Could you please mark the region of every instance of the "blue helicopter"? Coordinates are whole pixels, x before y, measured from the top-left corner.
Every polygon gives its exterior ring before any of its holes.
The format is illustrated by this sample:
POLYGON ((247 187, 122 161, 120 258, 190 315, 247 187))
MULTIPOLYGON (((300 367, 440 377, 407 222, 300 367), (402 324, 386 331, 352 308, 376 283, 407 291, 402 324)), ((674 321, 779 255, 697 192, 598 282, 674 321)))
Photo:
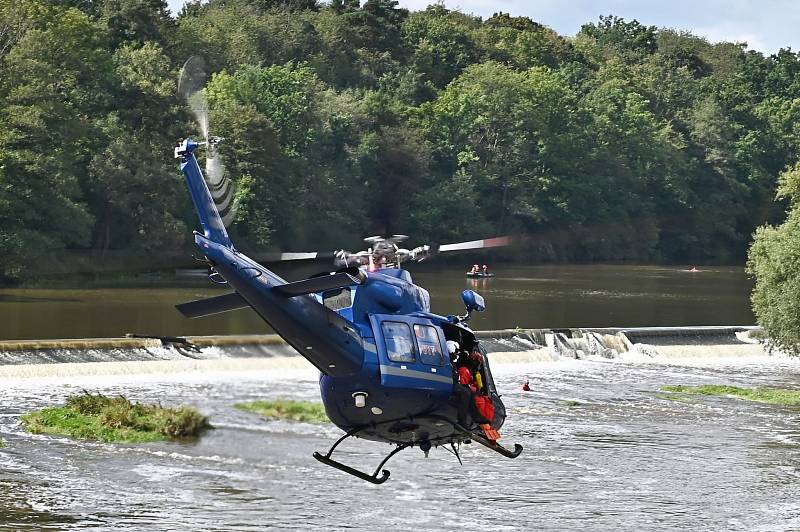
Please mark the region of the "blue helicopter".
MULTIPOLYGON (((492 378, 487 355, 466 323, 472 312, 485 310, 483 297, 469 289, 462 292, 467 314, 442 316, 431 313, 429 292, 413 283, 409 272, 400 267, 398 248, 393 241, 376 265, 370 253, 368 269, 364 264, 364 254, 339 254, 338 259, 344 267, 337 271, 290 283, 234 248, 194 154, 202 144, 188 138, 174 149, 204 232, 194 232, 195 243, 211 270, 212 281, 225 282, 235 291, 228 294, 177 305, 178 311, 191 318, 251 307, 277 333, 320 371, 320 390, 327 416, 346 433, 324 453, 314 452, 316 460, 367 481, 380 485, 391 476, 383 467, 390 458, 404 449, 417 446, 427 455, 431 448, 442 446, 459 458, 460 444, 474 441, 506 457, 516 458, 523 448, 517 443, 512 451, 496 442, 507 414, 492 378), (331 457, 338 446, 351 436, 396 445, 371 474, 345 464, 331 457), (467 366, 473 382, 461 384, 457 380, 467 366), (491 404, 490 417, 473 406, 480 402, 491 404), (397 262, 386 262, 390 256, 397 262)), ((412 251, 417 257, 431 252, 423 247, 412 251)))

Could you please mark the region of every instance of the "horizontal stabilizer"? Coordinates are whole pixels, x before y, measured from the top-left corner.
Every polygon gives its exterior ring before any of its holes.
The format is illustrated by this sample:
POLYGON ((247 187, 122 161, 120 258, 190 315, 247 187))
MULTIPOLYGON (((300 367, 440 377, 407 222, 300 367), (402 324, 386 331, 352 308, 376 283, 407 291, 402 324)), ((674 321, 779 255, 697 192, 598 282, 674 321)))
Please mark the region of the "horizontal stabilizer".
POLYGON ((328 290, 359 284, 366 282, 367 277, 364 272, 355 267, 352 267, 342 271, 328 275, 323 275, 299 281, 281 285, 274 286, 273 290, 277 293, 284 296, 289 297, 321 292, 328 290))
POLYGON ((213 297, 176 305, 176 308, 185 316, 189 318, 196 318, 249 307, 249 305, 238 293, 234 292, 225 295, 213 297))

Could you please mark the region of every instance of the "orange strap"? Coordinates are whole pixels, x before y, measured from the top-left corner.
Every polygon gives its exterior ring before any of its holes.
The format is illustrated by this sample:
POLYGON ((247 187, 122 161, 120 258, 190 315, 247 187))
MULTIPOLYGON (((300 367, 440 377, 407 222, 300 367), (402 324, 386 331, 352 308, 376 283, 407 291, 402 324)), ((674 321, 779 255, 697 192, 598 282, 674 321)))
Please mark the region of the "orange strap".
POLYGON ((480 427, 487 439, 493 442, 493 443, 501 439, 499 432, 491 427, 491 425, 487 424, 481 424, 480 427))

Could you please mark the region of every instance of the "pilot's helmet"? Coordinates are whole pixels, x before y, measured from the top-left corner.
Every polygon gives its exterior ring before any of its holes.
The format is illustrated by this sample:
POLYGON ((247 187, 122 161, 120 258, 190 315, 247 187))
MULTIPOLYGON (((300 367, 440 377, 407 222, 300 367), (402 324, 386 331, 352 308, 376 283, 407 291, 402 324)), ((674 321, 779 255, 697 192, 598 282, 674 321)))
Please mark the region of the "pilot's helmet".
POLYGON ((448 352, 451 355, 455 354, 459 349, 460 345, 456 342, 451 340, 446 341, 448 352))

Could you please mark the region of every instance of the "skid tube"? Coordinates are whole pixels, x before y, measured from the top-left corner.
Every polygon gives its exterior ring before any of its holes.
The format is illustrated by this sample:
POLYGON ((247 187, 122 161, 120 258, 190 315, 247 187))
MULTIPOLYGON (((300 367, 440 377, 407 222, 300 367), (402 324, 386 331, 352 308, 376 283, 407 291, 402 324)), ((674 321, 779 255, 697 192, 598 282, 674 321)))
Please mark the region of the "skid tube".
POLYGON ((400 444, 380 462, 372 475, 359 470, 335 460, 331 457, 336 447, 346 439, 372 426, 361 426, 350 430, 338 440, 334 444, 325 456, 315 451, 312 456, 322 463, 330 466, 361 479, 376 484, 381 484, 388 480, 390 473, 388 470, 384 469, 381 476, 377 476, 382 467, 396 454, 404 449, 412 446, 412 443, 404 443, 400 444))
POLYGON ((514 449, 513 451, 502 446, 497 443, 490 440, 474 431, 472 431, 456 423, 454 427, 464 435, 469 437, 472 440, 504 456, 512 459, 518 457, 524 448, 519 444, 514 444, 514 449))
MULTIPOLYGON (((335 460, 331 457, 337 446, 350 437, 357 436, 359 432, 376 426, 374 423, 353 428, 337 440, 325 455, 315 451, 313 455, 318 461, 361 479, 376 484, 383 484, 390 476, 390 472, 385 469, 381 472, 381 468, 397 453, 407 448, 412 447, 420 442, 408 443, 399 443, 396 448, 383 459, 371 475, 335 460), (380 471, 382 476, 377 476, 380 471)), ((524 448, 519 444, 515 444, 513 451, 489 440, 479 433, 470 430, 458 424, 454 424, 446 418, 438 415, 428 415, 422 417, 444 421, 451 424, 455 430, 463 436, 465 440, 472 440, 508 458, 517 458, 524 448)), ((397 422, 401 419, 397 419, 379 423, 380 425, 397 422)))

